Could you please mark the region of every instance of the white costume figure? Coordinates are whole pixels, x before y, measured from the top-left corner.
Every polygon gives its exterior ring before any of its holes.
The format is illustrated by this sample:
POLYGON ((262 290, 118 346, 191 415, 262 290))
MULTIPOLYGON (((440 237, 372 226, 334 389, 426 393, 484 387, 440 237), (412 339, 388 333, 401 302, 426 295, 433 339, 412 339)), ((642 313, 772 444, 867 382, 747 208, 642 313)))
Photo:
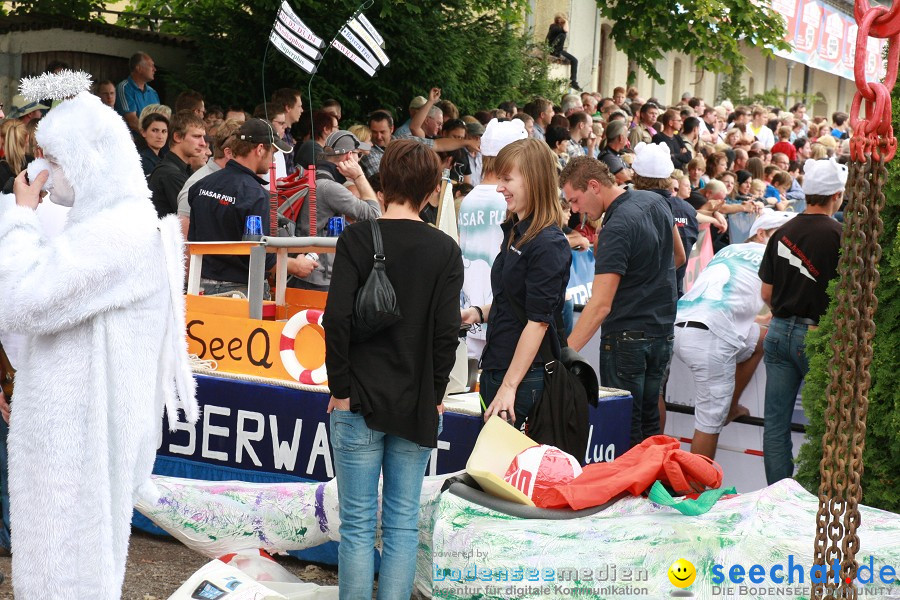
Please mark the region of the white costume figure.
POLYGON ((137 490, 149 480, 165 406, 171 421, 182 408, 188 420, 196 420, 197 408, 187 355, 184 320, 182 240, 177 219, 159 221, 128 128, 115 112, 86 91, 87 74, 66 72, 22 81, 23 94, 67 99, 51 110, 37 128, 36 139, 51 167, 51 200, 72 206, 64 230, 52 240, 44 238, 32 205, 22 199, 35 197, 45 174, 33 178, 31 187, 20 175, 15 194, 0 198, 0 329, 28 335, 17 375, 8 442, 14 591, 17 600, 112 600, 121 598, 132 512, 137 490))

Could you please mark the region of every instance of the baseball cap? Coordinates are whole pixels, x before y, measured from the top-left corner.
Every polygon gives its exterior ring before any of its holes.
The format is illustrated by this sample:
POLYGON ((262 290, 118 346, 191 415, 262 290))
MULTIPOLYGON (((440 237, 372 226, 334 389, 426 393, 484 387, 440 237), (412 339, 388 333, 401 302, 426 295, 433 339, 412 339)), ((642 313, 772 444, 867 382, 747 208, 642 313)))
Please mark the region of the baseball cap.
POLYGON ((362 142, 354 134, 347 130, 338 130, 329 135, 326 141, 324 152, 325 156, 335 156, 342 155, 357 150, 363 150, 361 151, 371 150, 372 146, 369 142, 362 142))
POLYGON ((829 196, 844 191, 848 176, 848 167, 840 164, 833 158, 827 160, 820 160, 808 159, 804 164, 804 175, 803 190, 806 195, 822 195, 829 196))
POLYGON ((8 115, 8 118, 19 118, 28 114, 36 110, 49 110, 50 107, 41 103, 36 101, 32 102, 28 102, 23 95, 19 94, 14 96, 11 102, 12 109, 8 115))
POLYGON ((793 218, 798 213, 783 211, 775 211, 769 208, 765 208, 752 225, 747 236, 747 239, 754 237, 759 230, 767 230, 779 228, 793 218))
POLYGON ((517 119, 501 122, 494 118, 488 124, 484 130, 481 141, 481 151, 483 156, 497 156, 500 151, 506 146, 513 142, 527 138, 528 136, 525 126, 524 121, 517 119))
POLYGON ((269 122, 259 118, 253 118, 244 122, 240 127, 235 134, 236 139, 244 140, 255 143, 273 145, 279 151, 283 153, 287 153, 292 151, 292 146, 278 138, 273 128, 269 122))
POLYGON ((427 99, 422 96, 416 96, 410 101, 409 108, 412 109, 418 109, 422 107, 427 103, 427 99))

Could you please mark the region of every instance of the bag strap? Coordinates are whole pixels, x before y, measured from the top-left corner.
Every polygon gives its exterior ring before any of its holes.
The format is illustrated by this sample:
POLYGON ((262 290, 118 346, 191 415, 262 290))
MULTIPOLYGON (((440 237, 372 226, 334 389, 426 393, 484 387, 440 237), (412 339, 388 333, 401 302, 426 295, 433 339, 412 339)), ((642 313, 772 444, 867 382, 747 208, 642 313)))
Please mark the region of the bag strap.
POLYGON ((386 258, 384 254, 383 243, 380 228, 377 223, 377 219, 372 219, 370 220, 372 232, 374 255, 374 260, 378 262, 384 263, 386 258))

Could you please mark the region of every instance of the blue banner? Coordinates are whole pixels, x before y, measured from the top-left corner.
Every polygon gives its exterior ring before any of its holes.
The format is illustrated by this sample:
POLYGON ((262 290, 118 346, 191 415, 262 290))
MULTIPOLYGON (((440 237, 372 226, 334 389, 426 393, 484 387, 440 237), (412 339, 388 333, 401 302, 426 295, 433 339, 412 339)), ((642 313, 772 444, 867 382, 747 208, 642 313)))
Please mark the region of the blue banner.
MULTIPOLYGON (((172 474, 172 459, 181 459, 222 469, 229 479, 243 479, 241 472, 278 475, 293 479, 325 481, 334 477, 326 409, 328 394, 307 392, 276 386, 215 377, 197 376, 201 418, 195 425, 180 424, 175 432, 164 431, 156 454, 167 459, 157 461, 157 474, 172 474)), ((589 462, 608 461, 628 450, 631 406, 630 396, 601 399, 597 408, 590 407, 591 438, 584 459, 589 462)), ((482 426, 481 417, 448 411, 444 415, 444 428, 429 463, 427 475, 443 474, 463 470, 482 426)))
POLYGON ((576 305, 585 305, 590 298, 592 293, 592 286, 594 275, 595 258, 592 249, 580 251, 572 250, 572 263, 570 269, 570 276, 567 288, 567 297, 571 297, 574 301, 576 305))

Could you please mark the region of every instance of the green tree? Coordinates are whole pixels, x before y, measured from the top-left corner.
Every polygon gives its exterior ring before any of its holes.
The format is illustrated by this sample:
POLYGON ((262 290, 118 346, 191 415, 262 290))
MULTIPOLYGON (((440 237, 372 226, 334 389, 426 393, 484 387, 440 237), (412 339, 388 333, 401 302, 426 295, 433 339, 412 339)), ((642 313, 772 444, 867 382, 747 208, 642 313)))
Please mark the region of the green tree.
POLYGON ((40 13, 39 14, 70 17, 82 20, 103 20, 101 13, 106 7, 106 0, 23 0, 10 2, 12 9, 9 14, 19 15, 40 13))
MULTIPOLYGON (((896 159, 888 165, 888 180, 884 189, 886 203, 882 213, 884 232, 880 240, 883 250, 880 266, 881 276, 877 289, 878 307, 875 319, 877 329, 874 341, 874 354, 870 372, 872 380, 870 391, 862 483, 864 504, 900 513, 900 445, 897 441, 897 433, 900 429, 900 371, 897 367, 900 362, 900 234, 900 162, 896 159)), ((803 394, 803 406, 808 419, 807 440, 799 451, 797 480, 816 495, 820 481, 819 466, 822 455, 822 438, 825 432, 826 388, 828 381, 827 365, 831 355, 830 341, 834 334, 834 302, 820 322, 820 328, 807 336, 807 353, 810 358, 810 368, 803 394)), ((899 125, 900 99, 895 88, 892 98, 895 132, 899 125)))
MULTIPOLYGON (((360 115, 377 108, 394 108, 404 117, 406 104, 413 95, 425 95, 429 87, 436 86, 465 112, 495 107, 500 101, 553 93, 553 82, 547 80, 547 54, 530 42, 520 23, 526 7, 525 0, 512 0, 504 4, 502 10, 485 10, 494 3, 483 0, 417 0, 413 2, 377 0, 364 12, 385 39, 389 65, 370 78, 334 49, 327 52, 312 85, 313 105, 329 97, 340 98, 348 115, 360 115)), ((129 10, 147 15, 147 19, 131 18, 132 25, 144 26, 161 16, 175 20, 162 22, 161 31, 189 36, 198 44, 188 69, 188 78, 179 85, 201 90, 211 102, 257 105, 277 87, 293 87, 306 90, 310 77, 266 43, 281 0, 135 0, 129 10)), ((337 0, 327 3, 309 0, 291 2, 296 13, 327 42, 359 6, 355 0, 337 0)))
POLYGON ((790 46, 783 41, 785 25, 783 18, 763 3, 752 0, 681 0, 677 2, 663 3, 653 0, 621 0, 617 2, 596 1, 601 15, 613 21, 611 37, 618 49, 657 82, 664 82, 654 63, 668 52, 682 52, 693 57, 699 69, 720 73, 730 73, 734 67, 742 67, 745 63, 742 42, 757 48, 768 56, 772 56, 772 48, 786 49, 790 46))

